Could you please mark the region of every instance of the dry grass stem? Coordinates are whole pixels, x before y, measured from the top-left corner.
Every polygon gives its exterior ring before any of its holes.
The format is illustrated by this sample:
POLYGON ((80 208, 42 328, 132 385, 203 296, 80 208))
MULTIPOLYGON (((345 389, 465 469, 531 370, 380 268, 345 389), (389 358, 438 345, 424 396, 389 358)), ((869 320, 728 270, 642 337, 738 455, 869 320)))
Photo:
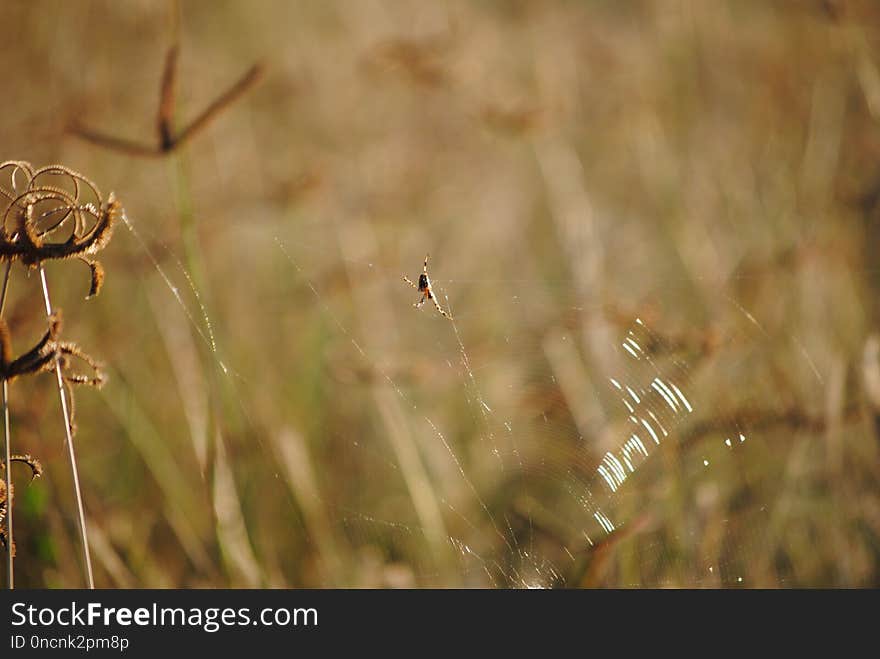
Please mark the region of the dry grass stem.
MULTIPOLYGON (((54 364, 65 429, 65 433, 77 507, 82 552, 88 587, 94 589, 94 580, 82 494, 79 478, 79 474, 73 440, 73 434, 74 430, 71 411, 68 405, 67 389, 65 385, 65 380, 62 370, 62 361, 58 352, 56 351, 54 364)), ((45 270, 40 263, 39 270, 46 312, 51 324, 53 316, 45 270)))

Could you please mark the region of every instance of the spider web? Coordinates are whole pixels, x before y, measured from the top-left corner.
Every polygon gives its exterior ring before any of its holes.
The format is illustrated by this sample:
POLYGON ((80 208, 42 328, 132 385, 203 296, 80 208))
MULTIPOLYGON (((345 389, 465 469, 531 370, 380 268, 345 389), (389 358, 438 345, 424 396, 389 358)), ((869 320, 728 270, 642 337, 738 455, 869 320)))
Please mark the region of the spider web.
MULTIPOLYGON (((337 512, 352 541, 367 544, 390 537, 402 561, 415 567, 419 582, 433 585, 570 586, 615 583, 622 585, 728 585, 761 583, 768 568, 750 574, 748 557, 761 546, 771 510, 778 501, 767 481, 780 474, 755 473, 752 445, 771 441, 790 414, 777 389, 756 386, 772 377, 759 361, 776 346, 758 320, 733 298, 722 295, 719 311, 725 322, 664 332, 660 318, 674 317, 675 309, 648 308, 650 317, 608 306, 582 307, 576 297, 548 302, 538 292, 545 283, 519 279, 455 280, 439 257, 431 274, 438 297, 456 319, 450 323, 428 308, 415 311, 396 269, 343 255, 354 299, 389 295, 379 306, 395 305, 394 312, 366 310, 362 299, 349 325, 333 306, 343 301, 320 291, 314 259, 324 260, 333 248, 274 238, 293 275, 351 347, 348 357, 373 373, 374 387, 387 390, 406 416, 410 437, 424 463, 442 521, 443 544, 454 551, 462 579, 450 585, 447 572, 431 572, 439 559, 425 561, 422 543, 438 533, 409 514, 347 504, 337 512), (400 324, 397 340, 377 341, 369 336, 373 313, 391 313, 400 324), (510 315, 502 336, 481 336, 480 325, 496 315, 510 315), (459 304, 448 294, 458 288, 470 296, 459 304), (420 384, 412 375, 422 369, 429 372, 420 384), (544 316, 554 319, 546 327, 533 319, 544 316), (730 390, 753 392, 730 397, 730 390), (485 286, 492 294, 474 293, 485 286)), ((399 454, 380 442, 358 438, 351 443, 352 458, 379 482, 401 481, 399 454)), ((815 386, 821 386, 815 366, 796 336, 788 336, 792 354, 806 363, 815 386)))
MULTIPOLYGON (((262 299, 264 328, 236 335, 214 316, 184 265, 166 246, 155 250, 127 217, 136 248, 146 254, 161 286, 204 346, 235 402, 221 432, 244 432, 247 456, 236 450, 228 487, 237 488, 242 500, 238 536, 245 562, 263 560, 255 538, 264 517, 289 519, 290 538, 303 538, 322 564, 316 585, 361 585, 371 569, 378 573, 366 584, 486 587, 671 586, 785 585, 794 569, 784 558, 785 526, 798 517, 796 493, 810 481, 797 468, 834 421, 821 408, 827 385, 805 335, 755 316, 735 293, 752 282, 746 274, 725 283, 698 282, 711 296, 703 317, 694 318, 692 280, 670 278, 615 295, 613 304, 588 299, 570 277, 455 277, 480 267, 434 254, 429 269, 436 296, 455 320, 444 319, 430 305, 412 308, 418 294, 400 279, 420 272, 422 256, 385 258, 367 232, 299 223, 294 235, 267 224, 245 238, 230 231, 229 242, 257 241, 260 261, 268 254, 274 277, 223 295, 262 299), (285 389, 301 378, 321 391, 317 418, 309 406, 286 420, 292 430, 279 432, 264 418, 304 391, 285 389), (301 336, 313 336, 315 353, 305 360, 301 336), (274 500, 269 509, 248 502, 274 500), (248 475, 269 472, 273 481, 248 475)), ((274 584, 288 584, 281 564, 274 584)), ((420 249, 404 247, 398 254, 419 254, 420 249)), ((295 541, 273 536, 271 545, 295 541)))
MULTIPOLYGON (((415 292, 400 279, 420 272, 421 255, 407 262, 381 257, 368 232, 299 223, 294 236, 269 223, 245 238, 230 231, 229 242, 257 241, 260 262, 237 264, 242 269, 265 267, 266 252, 275 277, 223 295, 262 300, 264 327, 235 335, 214 317, 182 262, 168 249, 155 250, 127 218, 135 243, 215 364, 235 405, 221 432, 240 427, 247 455, 236 450, 228 487, 237 488, 242 502, 236 542, 258 576, 264 552, 254 541, 265 518, 289 520, 288 538, 273 535, 269 546, 304 541, 322 564, 310 584, 323 586, 390 585, 509 587, 786 585, 794 569, 784 556, 785 526, 798 518, 796 493, 810 481, 797 468, 834 421, 821 408, 827 385, 803 335, 755 316, 734 294, 750 275, 722 283, 698 282, 712 295, 703 318, 693 318, 693 281, 673 278, 614 296, 614 303, 589 301, 570 278, 455 277, 476 266, 433 255, 429 271, 437 297, 455 320, 444 319, 429 305, 413 308, 415 292), (294 398, 308 397, 294 383, 307 378, 321 400, 286 419, 289 429, 278 432, 267 418, 294 398), (248 503, 272 499, 272 508, 248 503), (304 348, 301 336, 317 342, 304 348)), ((276 586, 289 583, 283 562, 274 576, 276 586)), ((418 254, 421 250, 401 247, 398 254, 418 254)))

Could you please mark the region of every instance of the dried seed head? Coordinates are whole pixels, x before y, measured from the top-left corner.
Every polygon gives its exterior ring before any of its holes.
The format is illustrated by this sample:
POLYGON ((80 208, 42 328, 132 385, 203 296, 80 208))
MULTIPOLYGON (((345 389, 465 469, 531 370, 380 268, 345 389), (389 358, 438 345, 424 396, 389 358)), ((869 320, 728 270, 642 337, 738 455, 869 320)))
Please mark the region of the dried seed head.
MULTIPOLYGON (((13 556, 15 556, 15 545, 9 548, 5 530, 3 523, 7 514, 8 507, 14 503, 15 488, 12 486, 7 494, 5 479, 0 479, 0 546, 10 550, 13 556)), ((41 463, 30 455, 27 454, 23 455, 14 455, 10 458, 12 462, 20 462, 26 464, 31 470, 31 481, 42 476, 43 470, 41 463)), ((5 464, 0 461, 0 472, 5 471, 5 464)))
POLYGON ((72 384, 86 385, 98 388, 103 386, 107 378, 100 363, 95 360, 73 342, 59 342, 56 347, 62 367, 62 372, 65 380, 72 384), (90 373, 71 373, 75 359, 87 365, 90 373))
POLYGON ((76 343, 58 340, 62 325, 60 310, 56 310, 49 320, 49 328, 39 342, 31 349, 16 359, 11 358, 11 341, 8 327, 4 320, 0 318, 0 378, 11 381, 20 376, 51 371, 57 358, 61 366, 64 380, 71 384, 82 384, 95 387, 102 387, 106 380, 106 376, 99 363, 86 353, 76 343), (83 362, 88 368, 88 373, 71 373, 75 361, 83 362))
POLYGON ((42 261, 78 257, 86 261, 92 273, 89 297, 96 295, 103 280, 103 271, 97 262, 88 258, 107 246, 122 209, 112 192, 105 202, 96 185, 79 173, 60 165, 53 165, 34 170, 28 163, 18 161, 0 162, 0 204, 0 260, 19 261, 28 266, 35 266, 42 261))
POLYGON ((86 299, 94 297, 99 293, 104 281, 105 275, 103 267, 98 261, 91 261, 85 258, 80 258, 90 267, 91 277, 91 284, 89 292, 86 299))
POLYGON ((0 342, 2 342, 2 363, 0 363, 0 378, 11 381, 19 376, 41 372, 50 367, 56 351, 56 338, 60 332, 61 326, 60 312, 56 312, 49 320, 49 328, 39 342, 31 349, 16 359, 11 359, 11 340, 8 325, 0 318, 0 342))

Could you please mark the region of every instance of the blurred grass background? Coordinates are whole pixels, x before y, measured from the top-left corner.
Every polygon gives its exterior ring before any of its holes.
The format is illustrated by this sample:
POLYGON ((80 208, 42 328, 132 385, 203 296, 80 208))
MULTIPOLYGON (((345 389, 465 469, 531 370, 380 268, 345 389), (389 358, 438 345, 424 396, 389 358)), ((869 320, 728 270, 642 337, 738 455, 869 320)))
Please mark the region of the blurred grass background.
MULTIPOLYGON (((3 158, 74 166, 121 200, 144 243, 121 226, 103 258, 108 278, 100 298, 83 304, 88 278, 67 262, 47 267, 56 305, 65 311, 66 335, 103 360, 112 378, 103 390, 77 396, 78 451, 97 582, 102 587, 339 586, 877 586, 880 561, 878 259, 880 164, 880 5, 867 1, 393 2, 12 2, 0 6, 6 98, 0 132, 3 158), (606 505, 618 529, 603 539, 583 502, 600 495, 595 466, 621 441, 625 421, 607 378, 649 376, 622 363, 615 350, 638 316, 649 326, 663 367, 686 372, 694 410, 606 505), (68 134, 71 121, 129 139, 154 143, 159 84, 177 13, 180 49, 177 123, 184 125, 258 60, 266 64, 263 81, 175 154, 150 160, 103 149, 68 134), (415 301, 400 275, 417 276, 426 251, 441 303, 452 306, 454 325, 415 301), (178 306, 150 254, 185 298, 178 306)), ((49 377, 12 387, 13 449, 40 457, 46 476, 20 492, 16 514, 17 586, 74 587, 82 585, 74 507, 57 402, 49 377)), ((37 281, 15 268, 9 309, 15 337, 41 332, 37 281)))

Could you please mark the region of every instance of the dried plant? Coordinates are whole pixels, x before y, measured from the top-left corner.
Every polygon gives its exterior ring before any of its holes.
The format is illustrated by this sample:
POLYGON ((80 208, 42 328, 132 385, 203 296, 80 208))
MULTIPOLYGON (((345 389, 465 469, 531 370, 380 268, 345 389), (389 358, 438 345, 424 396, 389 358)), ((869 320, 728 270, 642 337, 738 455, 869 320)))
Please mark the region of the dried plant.
POLYGON ((62 342, 57 339, 61 329, 61 311, 56 311, 50 318, 50 328, 33 348, 16 359, 11 359, 11 339, 8 326, 4 320, 0 318, 0 373, 0 377, 10 382, 22 375, 50 372, 54 369, 53 359, 60 358, 65 381, 70 384, 85 384, 97 387, 103 386, 105 376, 98 363, 73 342, 62 342), (92 374, 69 373, 73 359, 78 359, 89 365, 92 374))
POLYGON ((90 297, 97 295, 103 282, 104 274, 100 263, 90 257, 109 243, 113 227, 121 208, 111 192, 105 204, 97 187, 82 175, 61 165, 53 165, 34 170, 28 163, 17 161, 0 163, 0 174, 11 169, 11 186, 7 188, 0 184, 0 194, 6 201, 0 226, 0 260, 11 262, 18 260, 29 267, 35 267, 43 261, 55 259, 78 258, 89 266, 91 273, 90 297), (24 180, 19 188, 17 177, 23 175, 24 180), (82 200, 82 194, 88 194, 92 199, 82 200), (62 187, 65 181, 70 185, 68 189, 62 187))
POLYGON ((187 142, 196 134, 210 123, 225 109, 258 83, 263 74, 263 67, 261 63, 254 64, 247 72, 230 87, 213 101, 180 131, 174 131, 173 124, 177 95, 177 78, 179 47, 175 43, 167 51, 160 86, 157 126, 158 141, 156 145, 146 144, 105 134, 74 122, 68 127, 70 133, 92 144, 134 156, 149 157, 159 157, 172 153, 187 142))
MULTIPOLYGON (((5 480, 0 480, 0 524, 2 525, 7 515, 7 510, 11 508, 14 495, 14 490, 10 487, 7 495, 7 485, 5 480)), ((42 476, 43 471, 41 463, 30 455, 27 454, 23 455, 14 455, 10 456, 10 462, 20 462, 27 465, 31 471, 31 481, 42 476)), ((7 533, 0 525, 0 544, 3 548, 8 550, 11 556, 15 557, 15 545, 10 543, 7 537, 7 533)), ((6 471, 5 462, 0 464, 0 469, 6 471)))
POLYGON ((5 441, 4 479, 0 493, 0 522, 5 522, 0 538, 7 549, 8 585, 14 587, 13 485, 11 479, 11 463, 18 461, 29 465, 33 478, 42 474, 42 465, 28 455, 13 455, 11 449, 11 429, 8 400, 8 385, 20 377, 54 371, 56 375, 79 516, 79 524, 88 586, 94 587, 90 554, 73 440, 75 431, 73 385, 102 386, 105 377, 98 363, 73 342, 61 340, 61 312, 52 308, 43 262, 48 260, 77 258, 89 267, 91 281, 87 298, 99 294, 104 278, 104 269, 94 257, 110 240, 114 224, 123 211, 111 192, 106 202, 95 184, 78 172, 61 165, 52 165, 37 169, 22 161, 0 162, 0 198, 3 204, 0 225, 0 260, 6 264, 0 299, 0 316, 4 308, 12 264, 17 261, 27 268, 39 270, 48 328, 36 344, 18 357, 13 357, 12 332, 8 324, 0 317, 0 379, 2 383, 5 441), (74 372, 73 367, 78 361, 87 367, 86 372, 74 372))

